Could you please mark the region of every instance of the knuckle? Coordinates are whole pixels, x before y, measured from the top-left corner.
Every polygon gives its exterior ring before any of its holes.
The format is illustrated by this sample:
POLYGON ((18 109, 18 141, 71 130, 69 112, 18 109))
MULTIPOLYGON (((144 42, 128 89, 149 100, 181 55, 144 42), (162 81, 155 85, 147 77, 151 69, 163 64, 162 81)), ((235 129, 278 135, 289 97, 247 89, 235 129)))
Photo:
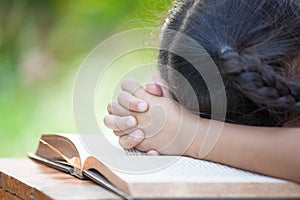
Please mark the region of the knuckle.
POLYGON ((112 123, 116 125, 117 127, 119 124, 119 119, 120 121, 119 116, 113 116, 112 119, 112 123))
POLYGON ((125 128, 124 129, 124 124, 123 120, 119 119, 117 119, 116 118, 115 123, 119 130, 123 131, 125 128))
POLYGON ((120 137, 119 142, 119 143, 122 147, 127 149, 132 148, 136 145, 134 140, 133 139, 132 140, 130 136, 126 135, 127 136, 120 137))
POLYGON ((121 83, 121 87, 122 89, 126 88, 127 82, 128 82, 128 78, 123 78, 125 79, 122 79, 121 83))
POLYGON ((104 124, 108 127, 110 127, 110 122, 109 124, 110 119, 109 121, 110 118, 107 114, 103 119, 104 124))
POLYGON ((131 118, 128 116, 124 117, 120 117, 118 121, 116 123, 117 127, 118 125, 119 130, 123 131, 124 132, 129 131, 133 128, 134 128, 136 123, 136 119, 134 117, 134 122, 133 120, 132 124, 128 124, 129 122, 127 121, 131 118))
POLYGON ((128 148, 126 144, 126 136, 123 136, 119 138, 119 142, 120 146, 126 149, 127 148, 128 148))
POLYGON ((114 130, 113 133, 117 136, 119 137, 123 135, 121 131, 118 131, 114 130))
POLYGON ((137 107, 137 102, 138 104, 137 98, 135 98, 135 97, 131 95, 129 99, 128 98, 128 102, 130 106, 130 107, 135 108, 137 107))
POLYGON ((124 92, 122 92, 118 95, 117 100, 119 103, 120 103, 122 99, 122 93, 124 92))
POLYGON ((112 102, 110 102, 107 106, 107 110, 110 114, 112 111, 112 102))
POLYGON ((127 92, 122 91, 118 96, 117 100, 118 100, 119 103, 123 102, 126 98, 127 96, 127 92))

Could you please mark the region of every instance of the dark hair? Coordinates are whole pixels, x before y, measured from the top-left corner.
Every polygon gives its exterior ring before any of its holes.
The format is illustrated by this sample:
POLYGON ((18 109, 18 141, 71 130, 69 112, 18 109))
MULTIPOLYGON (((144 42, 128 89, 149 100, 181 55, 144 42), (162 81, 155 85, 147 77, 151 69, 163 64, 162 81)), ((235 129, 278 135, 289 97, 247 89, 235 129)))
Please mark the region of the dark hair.
POLYGON ((211 105, 209 93, 203 78, 189 62, 175 53, 171 53, 168 49, 177 45, 167 33, 166 29, 171 29, 188 36, 199 43, 208 53, 217 65, 224 83, 227 100, 226 120, 233 123, 250 125, 267 126, 282 126, 288 121, 300 116, 300 87, 299 83, 300 75, 300 0, 184 0, 176 2, 161 31, 161 43, 164 47, 159 52, 159 66, 162 77, 168 82, 171 89, 177 88, 173 91, 175 97, 182 96, 185 89, 176 79, 175 75, 167 70, 167 65, 182 74, 189 82, 197 96, 201 117, 211 116, 211 105))

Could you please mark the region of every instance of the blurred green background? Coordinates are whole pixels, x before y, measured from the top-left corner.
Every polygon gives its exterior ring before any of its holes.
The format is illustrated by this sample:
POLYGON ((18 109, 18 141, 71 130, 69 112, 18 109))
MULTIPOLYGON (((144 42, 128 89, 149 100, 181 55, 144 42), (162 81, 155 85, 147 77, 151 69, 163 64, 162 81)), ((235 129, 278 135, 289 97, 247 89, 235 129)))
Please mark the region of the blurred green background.
MULTIPOLYGON (((0 0, 0 157, 25 157, 28 151, 34 151, 41 133, 50 132, 75 132, 76 128, 74 123, 72 107, 72 94, 77 71, 84 59, 91 50, 103 40, 116 33, 133 28, 146 27, 160 27, 172 0, 42 0, 0 0)), ((127 65, 122 67, 129 67, 130 63, 127 58, 127 65)), ((105 105, 100 105, 98 109, 104 109, 105 105)), ((155 59, 152 54, 149 59, 155 59)), ((135 59, 129 59, 134 63, 135 59)))

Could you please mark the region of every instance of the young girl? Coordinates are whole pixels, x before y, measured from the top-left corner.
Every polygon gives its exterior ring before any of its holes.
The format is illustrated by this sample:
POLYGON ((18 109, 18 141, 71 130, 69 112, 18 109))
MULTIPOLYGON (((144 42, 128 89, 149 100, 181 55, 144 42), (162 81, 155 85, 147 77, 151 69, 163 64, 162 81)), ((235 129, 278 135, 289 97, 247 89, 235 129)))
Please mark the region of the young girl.
POLYGON ((161 31, 161 43, 163 47, 159 52, 158 58, 160 74, 155 76, 156 83, 148 84, 145 89, 132 79, 124 79, 121 84, 123 91, 118 97, 118 101, 114 101, 108 105, 109 115, 104 118, 104 123, 120 138, 119 143, 125 148, 133 148, 153 154, 183 155, 225 164, 239 168, 294 181, 300 182, 300 129, 295 127, 300 123, 300 4, 297 0, 183 0, 176 2, 161 31), (203 78, 189 62, 180 56, 167 50, 183 45, 176 39, 176 34, 168 34, 170 29, 186 35, 201 45, 211 57, 217 66, 224 82, 227 101, 226 122, 221 133, 212 149, 204 156, 199 153, 209 127, 210 119, 211 113, 211 104, 210 95, 203 78), (193 89, 198 100, 200 113, 196 116, 195 111, 189 107, 189 97, 185 96, 186 86, 179 81, 178 74, 186 78, 193 89), (192 143, 184 142, 193 136, 192 143), (178 103, 178 97, 185 100, 178 103), (178 72, 174 74, 169 67, 178 72), (189 132, 196 132, 192 136, 189 132), (163 86, 168 86, 169 91, 163 86))

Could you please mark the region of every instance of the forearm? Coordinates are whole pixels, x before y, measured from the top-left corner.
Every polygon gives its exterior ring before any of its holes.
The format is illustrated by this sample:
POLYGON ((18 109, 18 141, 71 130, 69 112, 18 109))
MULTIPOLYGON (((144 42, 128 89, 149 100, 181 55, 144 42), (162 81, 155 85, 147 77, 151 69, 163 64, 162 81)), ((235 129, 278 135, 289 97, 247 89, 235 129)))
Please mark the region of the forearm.
MULTIPOLYGON (((300 129, 292 128, 275 128, 257 127, 236 125, 225 123, 221 133, 215 145, 205 158, 207 160, 225 164, 239 168, 248 170, 268 175, 295 181, 300 183, 300 129)), ((207 127, 208 120, 201 119, 202 129, 199 129, 199 141, 202 138, 205 131, 202 127, 207 127)), ((196 142, 193 148, 199 151, 200 147, 199 145, 204 145, 196 142)), ((191 156, 199 158, 199 154, 194 154, 191 156)))
MULTIPOLYGON (((120 144, 125 148, 130 148, 134 147, 142 151, 155 150, 162 154, 176 155, 181 154, 201 159, 204 159, 264 174, 278 177, 295 181, 300 183, 300 129, 286 128, 271 128, 244 126, 225 123, 223 128, 221 127, 221 134, 217 138, 215 132, 210 132, 208 138, 206 135, 209 125, 210 120, 201 118, 180 106, 178 103, 169 98, 151 95, 144 90, 140 85, 131 79, 127 79, 122 82, 122 89, 125 91, 119 95, 118 101, 107 107, 111 120, 104 120, 106 125, 110 128, 114 130, 116 135, 120 136, 120 144), (148 109, 135 112, 134 108, 138 108, 138 104, 143 101, 148 104, 148 109), (132 126, 128 127, 128 112, 133 110, 134 112, 129 112, 136 120, 132 126), (129 131, 137 127, 143 137, 136 137, 136 132, 129 131)), ((216 128, 222 122, 212 121, 215 124, 209 128, 216 128)))

